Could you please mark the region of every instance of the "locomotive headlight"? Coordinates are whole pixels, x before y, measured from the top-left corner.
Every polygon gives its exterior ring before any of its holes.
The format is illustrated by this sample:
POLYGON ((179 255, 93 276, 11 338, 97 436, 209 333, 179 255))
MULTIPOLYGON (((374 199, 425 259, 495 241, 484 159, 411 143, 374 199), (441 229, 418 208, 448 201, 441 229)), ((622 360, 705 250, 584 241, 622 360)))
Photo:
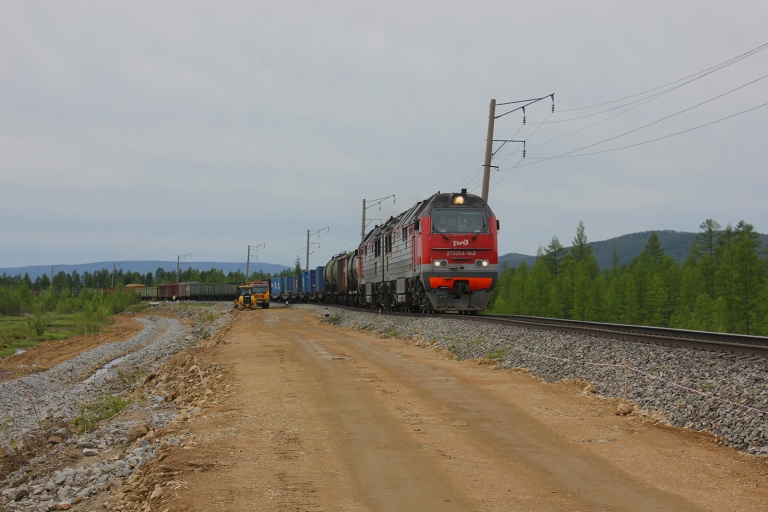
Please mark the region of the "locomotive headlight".
POLYGON ((457 205, 463 205, 465 202, 465 196, 460 194, 455 194, 452 198, 452 204, 457 205))
POLYGON ((448 263, 447 260, 434 260, 433 265, 436 267, 447 267, 448 263))
POLYGON ((476 260, 475 265, 478 267, 486 267, 489 265, 489 261, 487 260, 476 260))

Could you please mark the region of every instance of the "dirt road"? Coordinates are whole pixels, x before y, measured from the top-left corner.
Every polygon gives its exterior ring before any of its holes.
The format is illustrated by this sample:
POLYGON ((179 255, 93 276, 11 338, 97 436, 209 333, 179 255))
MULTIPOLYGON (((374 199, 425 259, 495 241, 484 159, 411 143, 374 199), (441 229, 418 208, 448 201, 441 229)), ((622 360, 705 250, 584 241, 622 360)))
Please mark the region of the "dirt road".
POLYGON ((669 428, 639 415, 615 416, 616 402, 581 393, 576 383, 544 384, 522 372, 507 371, 469 361, 456 361, 446 352, 399 339, 384 339, 368 332, 353 331, 325 324, 307 311, 276 309, 240 313, 218 344, 195 355, 202 363, 227 368, 226 377, 211 385, 214 406, 205 408, 204 413, 174 427, 185 437, 185 447, 167 450, 132 483, 149 487, 151 510, 188 511, 455 511, 531 511, 766 510, 768 499, 768 466, 762 461, 720 446, 709 436, 669 428))

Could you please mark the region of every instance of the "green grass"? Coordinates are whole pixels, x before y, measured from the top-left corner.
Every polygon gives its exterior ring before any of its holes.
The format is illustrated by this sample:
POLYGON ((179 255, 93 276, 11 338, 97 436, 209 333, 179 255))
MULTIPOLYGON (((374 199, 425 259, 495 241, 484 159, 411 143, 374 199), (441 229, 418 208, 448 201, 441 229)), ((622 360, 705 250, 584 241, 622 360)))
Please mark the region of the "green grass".
POLYGON ((382 336, 386 338, 396 338, 402 335, 401 331, 395 327, 388 327, 382 332, 382 336))
POLYGON ((2 348, 0 348, 0 358, 12 355, 16 353, 17 351, 22 350, 36 346, 38 342, 35 341, 25 340, 15 342, 7 343, 3 343, 2 348))
POLYGON ((487 359, 498 360, 498 359, 502 359, 506 356, 506 351, 503 349, 493 349, 488 351, 486 355, 487 359))
POLYGON ((110 394, 106 394, 97 401, 80 405, 80 415, 74 419, 74 423, 78 428, 78 433, 82 434, 93 430, 98 422, 112 417, 131 404, 129 399, 110 394))
POLYGON ((5 357, 14 354, 17 350, 33 347, 42 342, 54 340, 61 340, 79 334, 77 314, 44 314, 45 328, 42 336, 38 336, 34 327, 35 317, 5 316, 0 316, 0 357, 5 357))

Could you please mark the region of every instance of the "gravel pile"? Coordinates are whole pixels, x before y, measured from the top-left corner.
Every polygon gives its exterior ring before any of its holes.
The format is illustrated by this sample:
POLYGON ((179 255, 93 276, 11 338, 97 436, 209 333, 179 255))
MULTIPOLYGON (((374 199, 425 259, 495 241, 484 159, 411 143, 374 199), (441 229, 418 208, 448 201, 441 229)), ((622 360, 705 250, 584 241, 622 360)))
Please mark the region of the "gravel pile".
MULTIPOLYGON (((606 397, 626 398, 648 413, 662 417, 671 425, 716 434, 724 444, 751 454, 768 456, 768 359, 761 357, 623 342, 610 339, 477 322, 467 322, 446 316, 404 317, 381 316, 373 313, 330 308, 329 321, 340 326, 373 330, 389 336, 420 337, 426 342, 435 343, 463 359, 485 358, 496 359, 503 368, 524 368, 545 381, 579 380, 592 383, 596 393, 606 397)), ((324 307, 296 306, 310 309, 323 317, 324 307)))

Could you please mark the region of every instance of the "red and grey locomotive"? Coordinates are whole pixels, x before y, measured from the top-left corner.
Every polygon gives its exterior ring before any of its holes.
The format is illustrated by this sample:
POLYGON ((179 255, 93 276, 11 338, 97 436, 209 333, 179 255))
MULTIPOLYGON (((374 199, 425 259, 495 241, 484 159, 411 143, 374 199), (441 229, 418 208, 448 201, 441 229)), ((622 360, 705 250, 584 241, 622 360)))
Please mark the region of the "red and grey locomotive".
POLYGON ((483 199, 462 189, 460 193, 438 193, 376 227, 368 233, 356 251, 335 256, 325 267, 326 300, 367 307, 435 312, 455 311, 460 313, 475 314, 486 308, 497 279, 498 265, 497 236, 499 225, 491 209, 483 199))

